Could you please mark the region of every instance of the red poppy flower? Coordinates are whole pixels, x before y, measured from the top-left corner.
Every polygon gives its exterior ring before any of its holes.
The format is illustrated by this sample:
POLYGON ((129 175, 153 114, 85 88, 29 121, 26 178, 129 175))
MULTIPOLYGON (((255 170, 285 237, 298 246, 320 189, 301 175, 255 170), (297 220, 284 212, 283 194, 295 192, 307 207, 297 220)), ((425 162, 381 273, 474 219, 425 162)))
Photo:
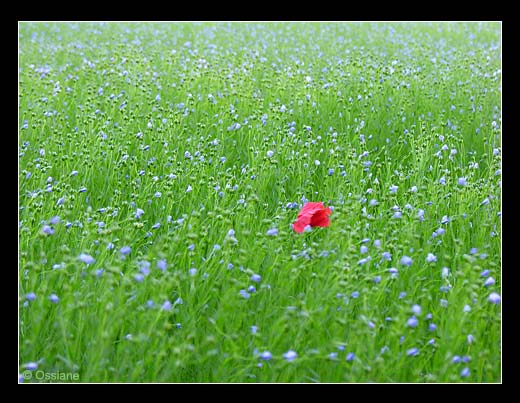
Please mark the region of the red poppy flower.
POLYGON ((326 227, 330 225, 330 221, 328 217, 333 213, 329 207, 325 208, 323 202, 308 202, 303 206, 302 210, 298 213, 297 220, 293 223, 293 227, 295 231, 299 233, 303 232, 306 226, 309 225, 312 227, 326 227))

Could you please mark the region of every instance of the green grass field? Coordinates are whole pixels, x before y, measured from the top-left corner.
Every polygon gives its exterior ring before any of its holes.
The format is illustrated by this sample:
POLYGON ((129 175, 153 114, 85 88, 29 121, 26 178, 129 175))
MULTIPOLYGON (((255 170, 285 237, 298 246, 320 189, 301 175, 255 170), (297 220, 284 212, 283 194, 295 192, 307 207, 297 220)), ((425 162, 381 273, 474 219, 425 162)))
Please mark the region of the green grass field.
POLYGON ((19 23, 19 382, 501 382, 501 23, 208 23, 19 23), (329 226, 296 233, 291 226, 306 201, 323 202, 333 210, 329 226))

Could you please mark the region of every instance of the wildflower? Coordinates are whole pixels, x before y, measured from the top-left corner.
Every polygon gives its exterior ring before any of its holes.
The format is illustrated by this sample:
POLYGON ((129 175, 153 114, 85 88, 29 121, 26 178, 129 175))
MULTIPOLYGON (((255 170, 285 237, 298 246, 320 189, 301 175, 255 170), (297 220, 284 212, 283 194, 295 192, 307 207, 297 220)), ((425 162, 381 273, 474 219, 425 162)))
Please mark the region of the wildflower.
POLYGON ((253 281, 259 283, 261 280, 261 276, 257 274, 253 274, 250 278, 252 282, 253 281))
POLYGON ((30 362, 26 364, 25 367, 27 370, 32 371, 36 370, 38 368, 38 364, 35 362, 30 362))
POLYGON ((484 283, 484 287, 485 286, 487 287, 495 284, 495 281, 493 277, 488 277, 484 283))
POLYGON ((427 258, 426 256, 426 260, 428 263, 435 262, 437 261, 437 257, 433 254, 432 253, 428 253, 427 258))
POLYGON ((241 296, 246 299, 249 299, 251 295, 245 290, 243 289, 239 291, 240 296, 241 296))
POLYGON ((407 350, 407 355, 410 356, 414 356, 418 355, 419 351, 417 348, 412 348, 407 350))
POLYGON ((81 253, 79 257, 80 260, 86 264, 89 265, 95 262, 95 259, 91 256, 87 254, 83 253, 81 253))
POLYGON ((471 306, 466 304, 463 308, 463 312, 465 312, 466 313, 471 311, 471 306))
POLYGON ((448 277, 449 273, 450 273, 450 269, 447 267, 443 267, 441 273, 441 277, 444 278, 448 277))
POLYGON ((127 246, 123 246, 120 250, 121 255, 124 256, 128 255, 131 251, 131 247, 127 246))
POLYGON ((54 229, 48 225, 44 225, 42 228, 41 232, 44 234, 48 235, 52 235, 54 233, 54 229))
POLYGON ((433 330, 434 332, 437 328, 436 324, 432 323, 430 323, 429 326, 429 331, 433 332, 433 330))
POLYGON ((261 359, 264 360, 268 361, 268 360, 272 359, 272 353, 268 351, 265 351, 261 353, 260 356, 261 359))
POLYGON ((164 271, 167 269, 167 261, 164 259, 160 259, 162 260, 157 261, 156 265, 159 270, 164 271))
POLYGON ((55 294, 51 294, 49 297, 50 301, 56 304, 57 303, 59 302, 59 297, 55 294))
POLYGON ((268 158, 270 158, 274 155, 274 151, 268 150, 267 153, 266 152, 268 158))
POLYGON ((385 251, 385 252, 382 253, 382 257, 384 260, 391 261, 391 256, 390 252, 385 251))
POLYGON ((29 292, 31 293, 26 294, 26 300, 32 301, 36 299, 36 294, 33 292, 29 292))
POLYGON ((273 228, 269 229, 266 233, 268 236, 276 236, 278 233, 279 232, 277 228, 273 228))
POLYGON ((368 248, 364 245, 361 245, 360 249, 360 253, 363 254, 367 253, 368 252, 368 248))
POLYGON ((465 177, 458 178, 458 182, 457 180, 458 185, 462 186, 466 186, 467 185, 467 181, 465 177))
POLYGON ((411 265, 413 261, 412 258, 411 258, 407 256, 403 256, 400 261, 402 265, 406 266, 410 266, 411 265))
POLYGON ((407 326, 413 328, 417 327, 418 323, 417 317, 413 316, 407 320, 407 326))
POLYGON ((291 350, 290 350, 283 354, 283 358, 287 361, 290 362, 294 361, 297 357, 297 353, 295 351, 291 350))
POLYGON ((330 221, 328 217, 331 215, 332 211, 329 207, 325 208, 322 202, 307 202, 302 209, 298 214, 297 220, 293 223, 293 227, 295 231, 299 233, 303 232, 306 226, 309 225, 312 227, 326 227, 330 225, 330 221))
POLYGON ((414 314, 419 315, 421 314, 422 310, 422 309, 420 305, 414 304, 411 309, 414 314))
POLYGON ((501 302, 501 298, 499 294, 495 292, 494 292, 490 294, 488 298, 489 302, 493 303, 494 304, 499 304, 501 302))
POLYGON ((355 354, 353 352, 349 352, 346 357, 346 361, 349 362, 353 361, 355 358, 355 354))
POLYGON ((390 189, 390 193, 394 194, 397 193, 398 187, 399 186, 393 185, 391 187, 390 185, 389 191, 390 189))
POLYGON ((254 325, 250 327, 251 331, 252 334, 256 334, 258 329, 258 327, 254 325))
POLYGON ((457 355, 455 355, 452 359, 452 363, 454 363, 455 364, 460 362, 461 361, 461 357, 457 355))
POLYGON ((466 367, 461 371, 460 376, 464 378, 469 376, 470 375, 470 371, 468 367, 466 367))
POLYGON ((168 311, 172 309, 172 305, 170 301, 168 300, 167 300, 162 304, 161 309, 167 311, 168 311))

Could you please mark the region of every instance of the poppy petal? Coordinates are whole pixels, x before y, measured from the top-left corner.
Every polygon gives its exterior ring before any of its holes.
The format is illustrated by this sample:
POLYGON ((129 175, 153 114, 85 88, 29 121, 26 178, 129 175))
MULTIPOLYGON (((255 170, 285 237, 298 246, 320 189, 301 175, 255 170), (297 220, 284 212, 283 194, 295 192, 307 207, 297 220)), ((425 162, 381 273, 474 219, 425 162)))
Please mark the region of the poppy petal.
POLYGON ((326 215, 325 210, 321 210, 313 215, 310 224, 315 227, 326 227, 330 225, 330 221, 327 214, 326 215))

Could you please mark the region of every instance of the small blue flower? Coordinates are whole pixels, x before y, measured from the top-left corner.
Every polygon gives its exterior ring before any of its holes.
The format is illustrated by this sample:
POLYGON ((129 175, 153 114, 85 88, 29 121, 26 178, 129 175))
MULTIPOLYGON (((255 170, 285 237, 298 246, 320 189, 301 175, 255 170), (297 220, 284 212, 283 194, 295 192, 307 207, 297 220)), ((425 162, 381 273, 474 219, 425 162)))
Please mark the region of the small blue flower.
POLYGON ((460 376, 464 378, 469 376, 470 375, 470 371, 468 367, 466 367, 461 371, 460 376))
POLYGON ((422 309, 420 305, 416 304, 414 304, 411 309, 414 314, 417 315, 421 315, 422 309))
POLYGON ((358 265, 362 265, 366 264, 369 260, 368 258, 363 258, 358 261, 358 265))
POLYGON ((355 354, 353 352, 349 352, 346 356, 346 361, 349 362, 353 361, 355 358, 355 354))
POLYGON ((43 234, 50 235, 54 234, 54 230, 51 226, 47 225, 44 225, 41 230, 43 234))
POLYGON ((499 294, 495 292, 491 292, 493 293, 489 294, 488 300, 493 304, 500 304, 501 299, 499 294))
POLYGON ((385 251, 385 252, 382 253, 382 257, 384 260, 391 261, 391 256, 390 252, 385 251))
POLYGON ((49 297, 50 301, 56 304, 59 302, 59 297, 55 294, 51 294, 49 297))
POLYGON ((162 259, 157 261, 156 266, 159 270, 164 271, 167 269, 167 261, 164 259, 162 259))
POLYGON ((243 289, 239 291, 240 296, 241 296, 246 299, 249 299, 251 295, 245 290, 243 289))
POLYGON ((406 266, 410 266, 411 265, 413 261, 412 258, 411 258, 407 256, 403 256, 400 261, 402 265, 406 266))
POLYGON ((457 180, 458 185, 462 186, 466 186, 467 185, 467 181, 465 177, 462 177, 458 178, 458 182, 457 180))
POLYGON ((128 255, 131 251, 131 247, 127 246, 122 246, 124 247, 120 248, 120 252, 122 256, 124 256, 128 255))
POLYGON ((142 282, 144 279, 144 275, 140 273, 134 275, 134 279, 138 282, 142 282))
POLYGON ((295 351, 291 350, 290 350, 283 354, 283 358, 287 361, 290 362, 294 361, 297 357, 297 353, 295 351))
POLYGON ((355 291, 351 293, 351 298, 354 298, 355 299, 359 297, 359 292, 357 291, 355 291))
POLYGON ((418 355, 419 351, 418 348, 411 348, 407 350, 406 354, 409 356, 414 356, 418 355))
POLYGON ((398 299, 402 299, 406 297, 407 293, 403 291, 404 292, 400 292, 399 296, 398 294, 398 299))
POLYGON ((277 228, 273 228, 269 229, 266 233, 268 236, 276 236, 278 233, 279 232, 277 228))
POLYGON ((32 371, 36 370, 38 368, 38 364, 35 362, 30 362, 26 364, 25 367, 27 370, 32 371))
POLYGON ((265 351, 261 353, 260 356, 261 359, 267 361, 272 359, 272 353, 268 351, 265 351))
POLYGON ((252 282, 253 281, 259 283, 261 280, 261 276, 257 274, 253 274, 250 278, 252 282))
POLYGON ((251 331, 252 334, 256 334, 258 330, 258 327, 254 325, 250 327, 251 331))
POLYGON ((27 293, 25 297, 27 301, 32 301, 36 299, 36 294, 33 292, 29 292, 31 293, 27 293))
POLYGON ((484 283, 484 287, 485 286, 487 287, 495 284, 495 281, 493 277, 488 277, 484 283))
POLYGON ((466 313, 471 311, 471 306, 466 304, 463 308, 463 312, 465 312, 466 313))
POLYGON ((397 193, 398 187, 399 186, 393 185, 391 187, 390 185, 389 191, 390 189, 390 193, 394 194, 397 193))
POLYGON ((362 254, 366 254, 368 252, 368 248, 364 245, 361 245, 360 249, 360 253, 362 254))
POLYGON ((435 262, 437 261, 437 257, 433 254, 432 253, 428 253, 427 258, 426 256, 426 260, 428 263, 435 262))
POLYGON ((135 214, 135 218, 138 219, 144 214, 144 210, 143 210, 139 208, 137 208, 135 214))
POLYGON ((81 253, 79 257, 79 259, 83 262, 88 265, 93 264, 95 261, 95 259, 91 256, 87 254, 83 253, 81 253))
POLYGON ((417 327, 418 323, 417 317, 413 316, 407 320, 407 326, 413 328, 417 327))
POLYGON ((430 329, 428 330, 432 332, 434 331, 438 328, 437 327, 434 323, 430 323, 428 327, 430 329))
POLYGON ((454 363, 455 364, 460 362, 461 361, 461 357, 457 355, 455 355, 452 359, 452 363, 454 363))
POLYGON ((170 301, 167 300, 162 304, 161 309, 167 311, 168 311, 172 309, 172 305, 170 301))

